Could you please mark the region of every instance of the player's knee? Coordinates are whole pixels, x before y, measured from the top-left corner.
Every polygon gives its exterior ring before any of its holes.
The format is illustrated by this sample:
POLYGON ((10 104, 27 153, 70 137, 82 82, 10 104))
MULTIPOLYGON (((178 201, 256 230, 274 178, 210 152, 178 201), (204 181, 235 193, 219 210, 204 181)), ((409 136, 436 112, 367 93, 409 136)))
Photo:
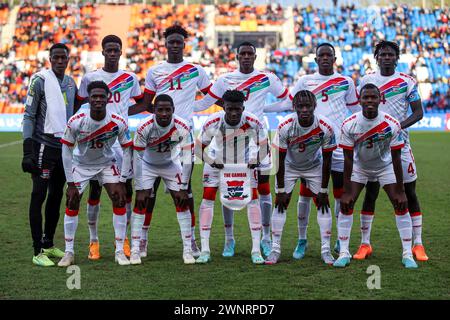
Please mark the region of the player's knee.
POLYGON ((203 195, 203 199, 213 201, 215 201, 217 191, 217 187, 204 187, 203 195))
POLYGON ((314 193, 305 185, 302 182, 300 185, 300 190, 299 195, 303 197, 314 197, 314 193))
POLYGON ((262 195, 266 195, 270 194, 270 183, 268 182, 264 182, 266 183, 262 183, 258 184, 258 186, 257 191, 262 195))

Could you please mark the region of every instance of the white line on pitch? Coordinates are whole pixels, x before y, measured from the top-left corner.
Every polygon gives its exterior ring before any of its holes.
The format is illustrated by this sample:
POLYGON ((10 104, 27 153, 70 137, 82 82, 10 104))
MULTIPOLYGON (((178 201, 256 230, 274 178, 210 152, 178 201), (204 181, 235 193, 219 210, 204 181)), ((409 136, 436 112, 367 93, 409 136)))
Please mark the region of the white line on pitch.
POLYGON ((15 141, 8 143, 4 144, 0 144, 0 148, 2 148, 6 147, 11 146, 22 143, 24 141, 22 140, 17 140, 19 141, 15 141))

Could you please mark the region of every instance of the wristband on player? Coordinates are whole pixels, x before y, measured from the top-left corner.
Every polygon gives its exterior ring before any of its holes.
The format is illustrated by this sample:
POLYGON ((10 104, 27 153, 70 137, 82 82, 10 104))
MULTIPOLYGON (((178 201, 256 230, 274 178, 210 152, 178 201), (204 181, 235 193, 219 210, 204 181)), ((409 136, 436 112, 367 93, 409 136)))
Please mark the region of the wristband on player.
POLYGON ((328 188, 320 188, 320 189, 319 193, 323 193, 328 194, 328 188))
POLYGON ((282 188, 278 188, 277 186, 276 191, 276 193, 285 193, 285 188, 284 187, 282 188))

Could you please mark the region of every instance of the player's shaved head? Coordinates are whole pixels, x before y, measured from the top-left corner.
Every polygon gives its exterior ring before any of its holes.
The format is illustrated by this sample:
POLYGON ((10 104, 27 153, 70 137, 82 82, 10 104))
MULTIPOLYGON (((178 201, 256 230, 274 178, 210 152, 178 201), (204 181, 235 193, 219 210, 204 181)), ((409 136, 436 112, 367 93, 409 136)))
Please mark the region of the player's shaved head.
POLYGON ((169 102, 172 107, 174 107, 174 103, 172 98, 169 95, 165 94, 161 94, 157 96, 156 96, 154 104, 156 108, 160 102, 169 102))
POLYGON ((241 47, 246 46, 252 47, 254 52, 256 53, 256 48, 254 44, 250 42, 246 41, 247 42, 243 42, 238 45, 237 49, 237 53, 239 53, 241 48, 241 47))
POLYGON ((332 49, 334 56, 335 54, 335 49, 333 45, 331 43, 325 42, 326 43, 322 43, 317 46, 315 51, 316 53, 317 55, 317 53, 321 47, 328 47, 332 49))
POLYGON ((360 90, 360 91, 359 95, 362 96, 364 90, 372 89, 376 91, 380 97, 381 95, 379 88, 374 84, 372 83, 368 83, 364 85, 360 90))

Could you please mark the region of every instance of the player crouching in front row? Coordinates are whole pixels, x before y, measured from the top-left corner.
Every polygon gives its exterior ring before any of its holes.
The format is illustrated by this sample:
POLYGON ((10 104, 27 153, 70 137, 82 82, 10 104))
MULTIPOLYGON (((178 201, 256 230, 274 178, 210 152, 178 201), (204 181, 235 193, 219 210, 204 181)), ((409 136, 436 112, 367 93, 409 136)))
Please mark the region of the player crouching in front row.
POLYGON ((339 257, 334 264, 335 267, 344 267, 350 263, 349 242, 351 229, 353 221, 353 208, 362 190, 369 181, 378 181, 386 192, 395 210, 396 221, 403 247, 402 263, 407 268, 414 268, 418 267, 412 256, 412 225, 403 184, 403 174, 401 158, 401 152, 404 142, 399 122, 387 114, 378 110, 381 97, 379 89, 372 82, 363 86, 360 91, 360 103, 363 110, 351 116, 343 122, 340 145, 344 150, 344 193, 341 199, 341 209, 338 220, 338 236, 341 244, 339 257))
POLYGON ((105 187, 113 205, 113 221, 116 245, 115 260, 120 265, 129 265, 130 263, 123 250, 127 221, 125 204, 126 198, 125 182, 128 177, 121 174, 116 164, 115 154, 112 148, 117 138, 123 150, 123 156, 122 173, 129 173, 131 168, 132 142, 126 122, 121 116, 106 109, 108 100, 109 88, 103 81, 92 81, 87 88, 90 107, 89 112, 81 112, 71 117, 68 122, 62 140, 62 154, 65 173, 68 185, 67 192, 66 212, 64 220, 65 244, 65 255, 57 265, 61 267, 66 267, 74 263, 74 240, 78 222, 78 215, 80 203, 83 192, 91 179, 96 179, 105 187))
POLYGON ((273 145, 278 150, 279 166, 276 177, 277 183, 275 207, 272 216, 272 251, 266 259, 265 264, 276 264, 281 254, 281 241, 282 233, 286 219, 286 213, 296 181, 303 177, 308 188, 313 192, 318 210, 317 216, 321 237, 321 254, 323 261, 327 264, 333 264, 334 258, 331 253, 330 243, 332 220, 328 197, 328 185, 331 169, 331 160, 333 151, 336 147, 335 135, 328 119, 320 115, 314 115, 316 104, 316 96, 308 90, 300 90, 293 99, 293 107, 295 112, 285 117, 278 126, 273 145))
POLYGON ((140 264, 140 241, 148 203, 155 182, 158 177, 162 178, 174 201, 175 205, 183 243, 183 259, 185 264, 195 264, 191 244, 191 216, 188 205, 188 192, 189 174, 192 164, 193 145, 189 125, 180 117, 174 115, 174 103, 170 95, 162 94, 156 97, 154 104, 154 113, 142 121, 137 128, 134 140, 134 163, 136 198, 135 205, 131 220, 132 247, 130 260, 132 264, 140 264))

